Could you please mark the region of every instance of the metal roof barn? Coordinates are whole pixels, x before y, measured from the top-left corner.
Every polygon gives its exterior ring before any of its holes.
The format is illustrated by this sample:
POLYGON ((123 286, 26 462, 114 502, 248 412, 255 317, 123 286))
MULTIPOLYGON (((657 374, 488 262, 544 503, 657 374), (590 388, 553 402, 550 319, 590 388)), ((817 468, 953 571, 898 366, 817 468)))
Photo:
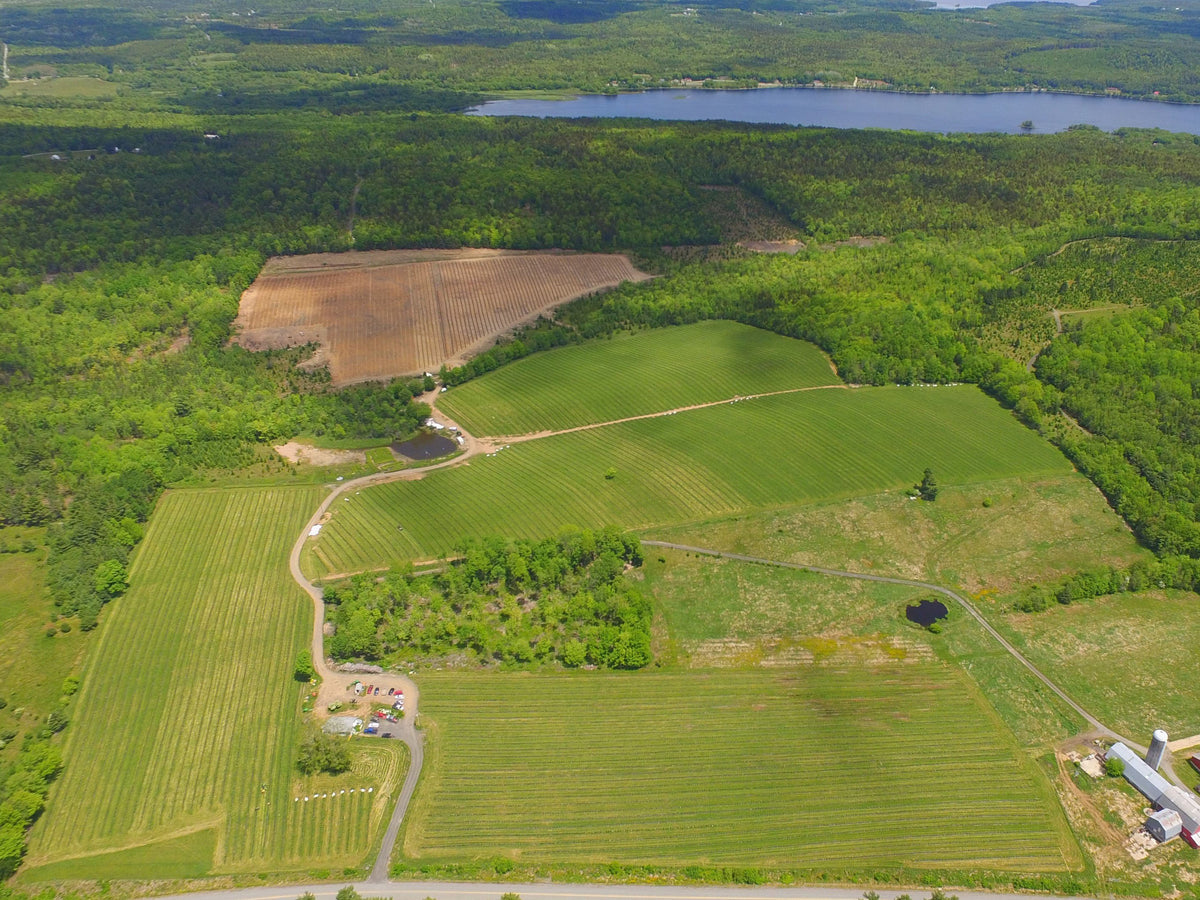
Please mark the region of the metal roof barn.
POLYGON ((1171 784, 1155 802, 1160 808, 1173 810, 1180 815, 1182 822, 1182 828, 1193 835, 1200 831, 1200 800, 1195 797, 1187 791, 1171 784))
POLYGON ((1182 819, 1175 810, 1165 809, 1152 813, 1148 818, 1145 824, 1146 829, 1154 839, 1162 843, 1180 835, 1182 827, 1182 819))
POLYGON ((1117 742, 1108 751, 1105 757, 1115 757, 1121 759, 1125 765, 1124 774, 1125 779, 1151 802, 1156 803, 1161 795, 1170 787, 1169 783, 1149 766, 1142 758, 1124 744, 1117 742))

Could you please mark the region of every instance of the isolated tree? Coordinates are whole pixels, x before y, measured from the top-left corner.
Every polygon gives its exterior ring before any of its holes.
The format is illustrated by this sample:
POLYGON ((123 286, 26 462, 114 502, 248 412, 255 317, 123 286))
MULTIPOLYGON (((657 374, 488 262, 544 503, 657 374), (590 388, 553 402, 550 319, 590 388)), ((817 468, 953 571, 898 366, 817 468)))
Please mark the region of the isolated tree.
POLYGON ((1105 761, 1105 773, 1110 777, 1119 777, 1123 775, 1125 770, 1125 764, 1123 760, 1115 756, 1108 756, 1105 761))
POLYGON ((339 890, 336 896, 336 900, 362 900, 361 896, 354 887, 349 885, 339 890))
POLYGON ((349 770, 351 766, 351 758, 344 741, 320 734, 313 734, 303 740, 297 760, 297 768, 302 774, 309 775, 322 771, 331 774, 339 774, 349 770))
POLYGON ((310 649, 306 649, 299 652, 296 659, 294 670, 294 679, 301 682, 309 682, 316 674, 310 649))
POLYGON ((924 471, 922 481, 913 488, 922 500, 933 502, 936 498, 938 493, 938 488, 931 469, 927 468, 924 471))

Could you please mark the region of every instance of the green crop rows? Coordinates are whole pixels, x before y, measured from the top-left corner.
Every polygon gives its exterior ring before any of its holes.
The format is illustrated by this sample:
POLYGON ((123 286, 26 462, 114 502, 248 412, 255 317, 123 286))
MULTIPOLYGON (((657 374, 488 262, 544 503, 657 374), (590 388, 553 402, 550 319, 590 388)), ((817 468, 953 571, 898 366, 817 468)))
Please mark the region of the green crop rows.
POLYGON ((812 666, 781 673, 739 670, 661 674, 526 675, 431 673, 422 677, 422 715, 435 723, 436 751, 427 758, 427 774, 403 842, 404 855, 415 863, 509 856, 526 862, 700 864, 864 869, 897 866, 957 866, 1056 872, 1077 865, 1078 853, 1052 790, 957 667, 909 661, 866 669, 812 666))
MULTIPOLYGON (((217 833, 215 859, 172 859, 170 872, 185 868, 268 871, 327 863, 359 863, 366 854, 372 800, 382 801, 378 782, 370 797, 357 793, 305 803, 294 800, 299 688, 291 677, 291 663, 311 632, 311 604, 288 575, 287 560, 290 546, 321 497, 319 487, 170 492, 162 498, 132 571, 132 589, 113 608, 85 677, 79 703, 82 710, 66 748, 66 766, 46 814, 35 829, 30 855, 33 864, 129 848, 211 828, 217 833)), ((191 841, 182 846, 212 850, 213 842, 191 841)), ((104 856, 86 869, 103 873, 104 856)), ((155 876, 152 852, 143 874, 155 876)))
POLYGON ((372 487, 335 504, 334 517, 306 553, 306 566, 320 574, 361 570, 403 559, 427 559, 451 551, 463 537, 501 534, 516 537, 542 537, 566 526, 600 526, 612 523, 635 529, 708 518, 733 512, 868 494, 910 486, 928 465, 944 485, 1028 474, 1069 472, 1062 456, 974 387, 899 388, 810 391, 740 402, 515 444, 491 457, 477 457, 467 466, 429 473, 423 480, 372 487))
POLYGON ((826 357, 812 344, 732 322, 718 321, 621 335, 609 341, 597 341, 536 354, 449 391, 437 404, 471 434, 513 434, 569 428, 740 396, 839 383, 826 357))

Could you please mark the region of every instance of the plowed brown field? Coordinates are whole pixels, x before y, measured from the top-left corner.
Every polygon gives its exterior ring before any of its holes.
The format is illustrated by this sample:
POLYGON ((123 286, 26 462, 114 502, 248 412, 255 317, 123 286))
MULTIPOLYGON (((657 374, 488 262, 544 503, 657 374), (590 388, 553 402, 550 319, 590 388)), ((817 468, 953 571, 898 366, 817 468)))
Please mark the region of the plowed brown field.
POLYGON ((488 346, 496 337, 569 300, 597 290, 647 278, 623 256, 553 252, 469 250, 391 251, 313 255, 269 262, 257 280, 242 295, 233 341, 254 351, 317 342, 323 346, 316 360, 329 363, 333 384, 340 385, 436 370, 443 364, 456 365, 488 346))

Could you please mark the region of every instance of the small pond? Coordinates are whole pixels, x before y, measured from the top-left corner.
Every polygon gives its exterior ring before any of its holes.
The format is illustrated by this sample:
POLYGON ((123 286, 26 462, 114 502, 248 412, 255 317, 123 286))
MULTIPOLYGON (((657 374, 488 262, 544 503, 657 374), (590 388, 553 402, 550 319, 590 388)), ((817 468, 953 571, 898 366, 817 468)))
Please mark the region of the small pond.
POLYGON ((926 599, 916 604, 909 605, 906 609, 906 619, 927 628, 935 622, 945 618, 948 614, 948 609, 941 601, 926 599))
POLYGON ((403 442, 393 442, 390 447, 394 452, 411 460, 428 460, 447 455, 456 450, 458 446, 454 439, 437 434, 427 433, 421 433, 403 442))

